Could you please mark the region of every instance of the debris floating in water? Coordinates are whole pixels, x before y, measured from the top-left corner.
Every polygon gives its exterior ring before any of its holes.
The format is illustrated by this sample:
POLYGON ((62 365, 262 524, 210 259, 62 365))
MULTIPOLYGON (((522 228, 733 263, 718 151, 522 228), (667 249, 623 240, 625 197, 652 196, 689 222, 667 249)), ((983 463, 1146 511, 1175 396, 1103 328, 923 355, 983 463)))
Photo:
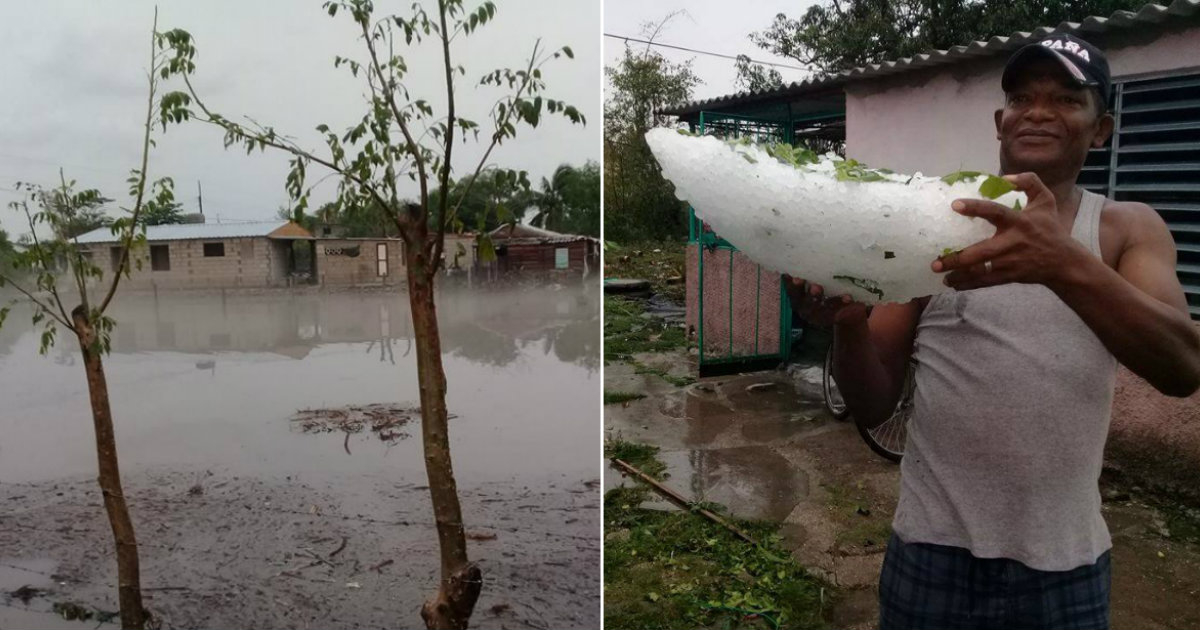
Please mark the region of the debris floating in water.
POLYGON ((300 410, 291 420, 293 427, 304 433, 318 433, 343 432, 347 434, 359 433, 366 429, 376 434, 379 440, 393 444, 410 436, 402 430, 409 422, 420 417, 420 409, 392 404, 370 404, 333 408, 300 410))
POLYGON ((666 178, 674 184, 677 197, 690 203, 697 215, 718 234, 763 267, 824 285, 827 295, 846 294, 865 303, 901 302, 950 290, 929 266, 935 258, 991 237, 996 230, 987 221, 960 216, 949 207, 958 198, 988 198, 1019 211, 1027 199, 1002 178, 965 170, 941 178, 899 174, 883 169, 871 169, 855 161, 784 144, 756 145, 747 140, 727 141, 711 136, 697 137, 682 131, 662 128, 650 131, 645 137, 666 178))

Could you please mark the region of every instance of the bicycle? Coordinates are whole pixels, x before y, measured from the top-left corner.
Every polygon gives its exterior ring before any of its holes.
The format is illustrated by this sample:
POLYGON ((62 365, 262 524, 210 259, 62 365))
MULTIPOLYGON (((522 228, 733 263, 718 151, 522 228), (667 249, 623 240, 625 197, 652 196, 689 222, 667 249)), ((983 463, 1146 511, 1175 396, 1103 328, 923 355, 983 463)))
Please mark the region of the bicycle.
MULTIPOLYGON (((898 463, 902 460, 907 434, 907 425, 912 415, 915 386, 915 360, 910 360, 906 368, 905 377, 900 399, 892 416, 876 427, 868 429, 855 419, 855 425, 861 437, 874 452, 891 461, 898 463)), ((825 355, 822 382, 824 404, 828 412, 837 420, 844 420, 851 416, 833 378, 833 344, 831 343, 825 355)))

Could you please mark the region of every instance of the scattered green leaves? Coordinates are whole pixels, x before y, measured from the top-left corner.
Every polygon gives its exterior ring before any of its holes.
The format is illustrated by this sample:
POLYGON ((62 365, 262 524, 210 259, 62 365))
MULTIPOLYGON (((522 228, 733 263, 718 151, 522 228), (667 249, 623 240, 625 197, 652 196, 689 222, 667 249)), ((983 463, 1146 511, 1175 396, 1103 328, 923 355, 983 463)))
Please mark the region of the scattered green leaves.
POLYGON ((984 173, 975 171, 967 171, 957 171, 946 175, 941 178, 941 181, 947 184, 953 185, 961 181, 972 181, 984 175, 984 173))

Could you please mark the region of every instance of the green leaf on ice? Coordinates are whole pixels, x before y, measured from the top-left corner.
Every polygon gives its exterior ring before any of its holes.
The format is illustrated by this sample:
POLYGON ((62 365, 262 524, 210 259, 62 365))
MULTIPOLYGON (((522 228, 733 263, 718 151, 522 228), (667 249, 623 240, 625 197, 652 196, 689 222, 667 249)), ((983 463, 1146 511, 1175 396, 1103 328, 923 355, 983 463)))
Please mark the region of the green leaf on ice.
POLYGON ((1015 186, 1007 180, 996 176, 988 176, 980 186, 979 191, 981 195, 988 199, 995 199, 1009 192, 1015 190, 1015 186))
POLYGON ((1014 211, 1019 212, 1022 210, 1022 206, 1020 200, 1016 200, 1013 207, 1014 211))
POLYGON ((847 282, 876 296, 882 300, 884 296, 884 292, 875 281, 844 275, 833 275, 834 280, 841 280, 847 282))
POLYGON ((961 181, 974 180, 984 175, 983 173, 974 171, 958 171, 946 175, 941 178, 942 182, 952 185, 961 181))
POLYGON ((745 153, 741 154, 744 159, 751 164, 756 164, 758 160, 756 160, 749 155, 745 153))

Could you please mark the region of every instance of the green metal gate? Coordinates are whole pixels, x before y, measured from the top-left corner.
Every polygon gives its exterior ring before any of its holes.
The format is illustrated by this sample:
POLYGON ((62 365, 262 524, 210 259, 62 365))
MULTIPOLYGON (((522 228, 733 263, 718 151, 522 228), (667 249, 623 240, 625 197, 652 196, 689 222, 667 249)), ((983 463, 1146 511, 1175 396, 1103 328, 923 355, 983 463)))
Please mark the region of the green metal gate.
MULTIPOLYGON (((766 272, 706 226, 689 206, 689 247, 695 247, 695 293, 689 298, 695 300, 700 369, 702 373, 712 368, 755 362, 785 360, 790 352, 792 315, 789 301, 778 274, 766 272), (737 282, 739 276, 746 280, 752 274, 753 289, 737 282), (752 335, 752 343, 746 335, 752 335)), ((775 120, 711 112, 701 112, 694 132, 726 138, 748 137, 757 142, 792 142, 791 117, 775 120)))

